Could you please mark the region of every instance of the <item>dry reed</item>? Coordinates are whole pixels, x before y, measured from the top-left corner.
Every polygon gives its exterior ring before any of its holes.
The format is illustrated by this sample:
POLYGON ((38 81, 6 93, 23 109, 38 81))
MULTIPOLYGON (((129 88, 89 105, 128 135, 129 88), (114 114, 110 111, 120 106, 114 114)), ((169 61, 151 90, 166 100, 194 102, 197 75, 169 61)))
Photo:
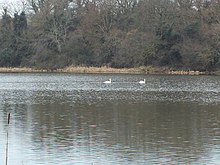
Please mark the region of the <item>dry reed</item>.
POLYGON ((46 71, 42 69, 42 70, 35 69, 24 67, 21 68, 17 67, 19 68, 13 67, 1 67, 0 69, 0 73, 20 73, 25 72, 23 73, 28 72, 26 73, 31 72, 29 73, 34 72, 44 72, 46 71))
POLYGON ((71 66, 61 69, 56 70, 59 72, 76 73, 138 73, 157 73, 162 71, 163 73, 163 70, 156 69, 152 67, 145 67, 129 68, 114 68, 105 66, 99 67, 92 67, 76 66, 71 66))
POLYGON ((6 165, 8 164, 8 133, 10 122, 10 113, 8 113, 8 123, 7 136, 6 150, 6 165))
MULTIPOLYGON (((94 67, 76 66, 71 66, 60 69, 52 69, 54 70, 48 69, 39 69, 23 67, 21 68, 14 68, 10 67, 8 68, 4 67, 0 68, 0 73, 23 73, 48 72, 70 73, 120 73, 139 74, 168 74, 187 75, 195 75, 208 74, 208 73, 197 71, 174 71, 168 68, 164 67, 153 67, 149 66, 147 67, 127 68, 114 68, 105 66, 99 67, 94 67)), ((220 71, 218 72, 214 72, 211 74, 216 74, 220 75, 220 71)))

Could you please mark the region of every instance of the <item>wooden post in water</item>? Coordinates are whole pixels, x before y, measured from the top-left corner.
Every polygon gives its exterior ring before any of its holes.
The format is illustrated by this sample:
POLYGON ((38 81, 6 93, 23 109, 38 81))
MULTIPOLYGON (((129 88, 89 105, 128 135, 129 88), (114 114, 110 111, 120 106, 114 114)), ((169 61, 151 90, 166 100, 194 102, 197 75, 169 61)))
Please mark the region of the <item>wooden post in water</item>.
POLYGON ((8 165, 8 134, 10 121, 10 111, 8 114, 8 123, 7 134, 7 138, 6 151, 6 165, 8 165))

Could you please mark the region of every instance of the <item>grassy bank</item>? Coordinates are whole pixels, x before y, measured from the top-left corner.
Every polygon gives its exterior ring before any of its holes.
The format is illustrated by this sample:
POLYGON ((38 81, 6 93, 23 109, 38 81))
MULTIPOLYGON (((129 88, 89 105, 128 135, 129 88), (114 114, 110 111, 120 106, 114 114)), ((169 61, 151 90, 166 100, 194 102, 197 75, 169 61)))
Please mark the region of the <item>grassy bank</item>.
MULTIPOLYGON (((20 68, 4 67, 0 68, 0 73, 38 73, 49 72, 68 73, 121 73, 140 74, 165 74, 184 75, 203 75, 208 73, 196 71, 175 71, 171 70, 168 68, 162 67, 158 68, 154 67, 147 67, 127 68, 113 68, 104 66, 102 67, 92 67, 74 66, 70 66, 68 67, 54 70, 42 69, 28 68, 24 67, 20 68)), ((216 74, 219 73, 220 73, 220 72, 216 72, 216 74)))
POLYGON ((104 66, 102 67, 83 67, 79 66, 75 67, 76 66, 72 66, 61 69, 58 69, 59 72, 76 73, 137 73, 149 74, 164 73, 168 73, 168 70, 164 68, 160 68, 146 67, 128 68, 113 68, 104 66))
POLYGON ((47 72, 47 70, 40 69, 36 69, 24 67, 20 68, 21 67, 1 67, 0 69, 0 73, 26 73, 41 72, 47 72))
POLYGON ((164 68, 143 67, 133 68, 114 68, 103 66, 105 67, 92 67, 74 66, 54 70, 44 69, 27 68, 25 67, 20 68, 4 67, 0 68, 0 72, 3 73, 26 73, 45 72, 52 72, 69 73, 138 73, 154 74, 159 73, 168 73, 168 70, 164 68))

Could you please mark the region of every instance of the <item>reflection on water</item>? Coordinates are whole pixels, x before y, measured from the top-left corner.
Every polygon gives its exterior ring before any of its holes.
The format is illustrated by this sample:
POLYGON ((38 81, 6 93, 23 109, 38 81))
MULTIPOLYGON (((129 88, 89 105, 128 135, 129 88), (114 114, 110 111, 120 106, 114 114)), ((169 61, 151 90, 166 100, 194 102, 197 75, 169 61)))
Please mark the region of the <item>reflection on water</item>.
POLYGON ((11 125, 9 129, 9 165, 25 165, 29 164, 33 165, 48 164, 70 165, 113 164, 127 165, 139 164, 143 165, 152 164, 218 164, 220 160, 220 114, 219 110, 220 98, 220 77, 211 76, 176 76, 142 75, 94 74, 0 74, 0 147, 0 164, 5 164, 5 154, 7 123, 7 113, 11 111, 11 125), (102 82, 111 77, 113 84, 103 84, 102 82), (146 78, 146 84, 142 85, 138 84, 138 80, 146 78))

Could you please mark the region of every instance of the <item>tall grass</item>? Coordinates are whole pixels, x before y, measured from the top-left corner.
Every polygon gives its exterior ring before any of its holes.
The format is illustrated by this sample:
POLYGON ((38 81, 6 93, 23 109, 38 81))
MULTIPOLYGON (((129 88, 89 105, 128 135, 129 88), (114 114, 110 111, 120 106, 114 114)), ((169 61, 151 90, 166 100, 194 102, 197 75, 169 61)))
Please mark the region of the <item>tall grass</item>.
POLYGON ((59 72, 82 73, 155 73, 164 72, 164 69, 158 68, 157 69, 152 67, 145 67, 127 68, 114 68, 105 66, 99 67, 93 67, 75 66, 71 66, 61 69, 56 70, 59 72))
MULTIPOLYGON (((68 66, 68 67, 57 69, 41 69, 22 67, 24 68, 16 68, 8 67, 10 68, 4 67, 0 68, 0 73, 23 73, 48 72, 56 72, 63 73, 61 72, 70 73, 121 73, 140 74, 170 74, 187 75, 185 74, 192 75, 197 75, 206 74, 205 72, 195 71, 185 71, 179 70, 181 71, 175 70, 175 71, 169 68, 165 67, 158 67, 146 66, 148 67, 143 66, 134 68, 114 68, 106 66, 99 67, 95 67, 77 66, 68 66)), ((219 72, 216 72, 214 73, 220 75, 220 70, 219 72)))
POLYGON ((0 69, 0 73, 15 73, 30 72, 46 72, 46 71, 42 69, 43 70, 38 69, 40 70, 36 69, 23 67, 22 68, 16 67, 18 68, 14 67, 1 67, 0 69))
POLYGON ((58 72, 77 73, 151 73, 160 72, 164 70, 158 68, 156 69, 152 67, 146 67, 128 68, 114 68, 105 66, 99 67, 95 67, 77 66, 69 66, 69 67, 58 69, 52 69, 54 70, 46 69, 42 69, 28 68, 24 67, 22 68, 4 67, 0 68, 0 72, 3 73, 20 73, 25 72, 23 73, 40 72, 58 72))

